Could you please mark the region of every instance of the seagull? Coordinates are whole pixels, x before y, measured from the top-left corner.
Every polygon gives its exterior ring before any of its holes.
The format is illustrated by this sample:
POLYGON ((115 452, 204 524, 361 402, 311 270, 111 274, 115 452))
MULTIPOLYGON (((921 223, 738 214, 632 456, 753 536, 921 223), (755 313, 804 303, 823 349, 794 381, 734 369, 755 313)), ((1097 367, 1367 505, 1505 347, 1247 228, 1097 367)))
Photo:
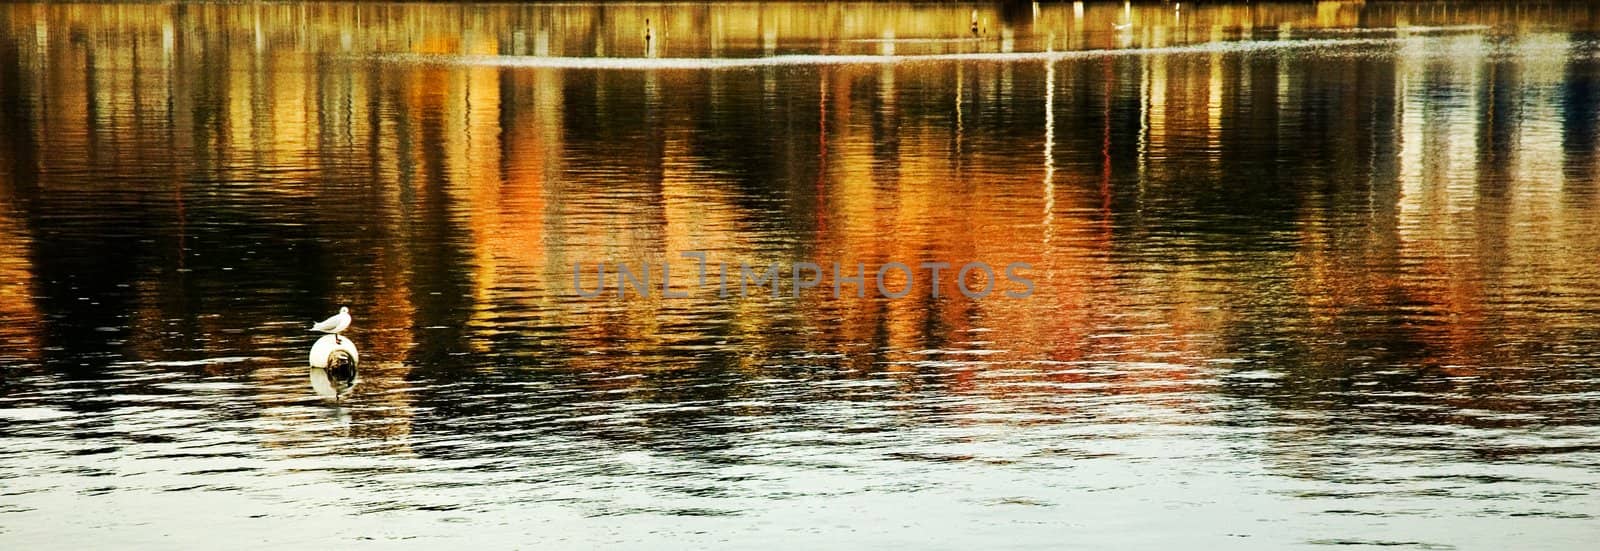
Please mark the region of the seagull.
POLYGON ((336 344, 340 343, 339 334, 350 326, 352 319, 348 307, 341 307, 339 313, 323 321, 312 326, 310 330, 334 335, 336 344))

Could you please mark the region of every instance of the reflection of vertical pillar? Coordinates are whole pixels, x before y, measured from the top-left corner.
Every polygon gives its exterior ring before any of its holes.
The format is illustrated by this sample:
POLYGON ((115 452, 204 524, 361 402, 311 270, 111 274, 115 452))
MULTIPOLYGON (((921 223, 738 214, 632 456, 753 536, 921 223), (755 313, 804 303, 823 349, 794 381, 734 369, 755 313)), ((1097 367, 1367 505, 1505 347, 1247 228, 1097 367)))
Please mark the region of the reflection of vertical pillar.
POLYGON ((1482 177, 1478 178, 1478 192, 1489 197, 1502 197, 1505 193, 1514 162, 1518 119, 1518 84, 1516 61, 1502 59, 1489 62, 1487 67, 1486 86, 1480 89, 1482 93, 1482 111, 1478 119, 1479 126, 1477 147, 1484 154, 1477 156, 1478 165, 1476 170, 1482 177))
POLYGON ((93 39, 89 39, 84 49, 84 67, 83 71, 84 89, 83 119, 82 124, 86 134, 89 158, 96 162, 102 160, 101 156, 110 148, 101 147, 100 141, 103 131, 109 126, 104 119, 100 107, 104 104, 102 95, 104 87, 100 81, 102 77, 100 67, 98 46, 93 39))
POLYGON ((451 193, 451 162, 463 160, 451 153, 457 136, 451 131, 456 119, 450 105, 453 95, 462 92, 451 85, 446 70, 425 70, 411 90, 412 103, 400 107, 406 110, 399 118, 418 120, 417 142, 402 153, 402 157, 416 156, 421 169, 419 191, 413 201, 415 216, 410 219, 412 278, 410 302, 415 306, 412 331, 417 345, 410 350, 410 363, 432 369, 447 369, 461 361, 461 354, 468 351, 463 341, 467 332, 475 294, 473 275, 464 267, 472 265, 471 251, 464 248, 470 241, 470 228, 463 227, 456 202, 451 193))
MULTIPOLYGON (((493 302, 492 294, 505 275, 504 256, 496 252, 496 236, 502 235, 503 219, 501 215, 509 191, 503 177, 501 155, 506 134, 502 122, 504 101, 502 79, 507 73, 493 68, 472 67, 459 70, 460 100, 452 99, 449 104, 461 110, 460 116, 452 116, 451 138, 461 145, 454 150, 456 184, 464 188, 472 240, 470 254, 474 255, 473 279, 475 295, 474 306, 493 302)), ((458 48, 464 55, 494 55, 500 51, 501 45, 496 33, 464 32, 458 48)), ((493 315, 482 310, 471 314, 479 319, 493 315)))
MULTIPOLYGON (((29 255, 31 239, 27 231, 27 218, 13 216, 31 211, 24 198, 35 193, 38 176, 36 132, 37 123, 22 115, 31 109, 25 98, 36 97, 36 90, 26 86, 30 82, 38 87, 39 78, 23 79, 23 68, 43 65, 41 56, 29 59, 22 49, 23 40, 0 40, 0 172, 9 177, 0 180, 0 202, 9 208, 0 208, 0 360, 21 359, 34 362, 38 359, 42 324, 33 297, 40 295, 33 280, 36 269, 29 255)), ((9 12, 0 12, 0 29, 13 25, 9 12)))
POLYGON ((659 72, 651 70, 645 72, 644 76, 643 95, 646 112, 653 114, 658 114, 660 110, 661 96, 660 91, 659 72))
POLYGON ((1015 64, 1011 63, 1006 63, 1001 66, 1000 77, 998 80, 996 99, 1001 103, 1000 108, 1005 111, 1010 111, 1014 100, 1014 95, 1013 97, 1015 64))
POLYGON ((958 63, 956 66, 955 95, 954 105, 955 113, 955 128, 954 145, 957 161, 959 163, 964 131, 963 105, 964 99, 964 68, 965 64, 958 63))
POLYGON ((516 168, 508 179, 518 200, 505 208, 510 213, 515 213, 519 226, 513 248, 527 270, 540 270, 547 279, 543 287, 553 292, 564 287, 563 268, 571 268, 566 258, 560 254, 566 244, 560 233, 547 230, 560 224, 562 195, 556 187, 562 176, 564 152, 562 110, 564 101, 562 83, 563 71, 548 68, 531 71, 531 86, 522 85, 519 78, 508 79, 504 86, 513 100, 506 103, 515 115, 521 113, 513 106, 522 104, 521 94, 531 95, 532 113, 527 122, 516 116, 506 118, 502 163, 516 168))
POLYGON ((896 101, 895 65, 886 63, 881 66, 878 90, 878 97, 880 101, 880 105, 886 115, 892 117, 897 117, 896 101))
POLYGON ((828 170, 828 130, 827 126, 828 74, 824 69, 819 69, 819 92, 818 107, 819 117, 818 162, 816 185, 816 204, 817 230, 819 234, 826 232, 827 208, 827 193, 825 183, 828 170))
POLYGON ((168 71, 167 75, 170 77, 175 44, 175 33, 174 24, 172 18, 168 17, 162 21, 162 42, 163 68, 168 71))
POLYGON ((1597 137, 1600 133, 1600 79, 1600 63, 1590 56, 1568 56, 1566 61, 1564 81, 1561 86, 1561 141, 1567 193, 1580 192, 1585 195, 1595 190, 1597 137))
POLYGON ((1145 111, 1141 119, 1140 157, 1137 162, 1136 201, 1143 201, 1149 176, 1151 156, 1166 157, 1169 126, 1169 90, 1168 65, 1170 56, 1161 55, 1148 58, 1145 65, 1145 70, 1141 72, 1146 77, 1145 94, 1140 94, 1144 99, 1145 111))
MULTIPOLYGON (((30 55, 24 53, 22 46, 24 40, 0 40, 0 162, 9 178, 0 192, 8 204, 14 205, 18 196, 32 194, 38 179, 39 165, 38 155, 39 121, 45 120, 48 94, 41 93, 46 84, 44 77, 48 63, 45 55, 48 32, 41 18, 35 21, 35 37, 38 42, 30 55), (37 115, 31 118, 20 116, 30 110, 31 105, 37 115)), ((0 24, 11 24, 9 17, 0 19, 0 24)))
POLYGON ((47 4, 34 4, 34 21, 36 57, 39 61, 41 70, 50 68, 48 53, 50 34, 45 11, 47 4))
MULTIPOLYGON (((1501 216, 1493 240, 1483 240, 1486 252, 1519 264, 1529 258, 1518 253, 1536 250, 1544 244, 1566 242, 1569 235, 1561 229, 1572 219, 1565 218, 1572 212, 1562 208, 1561 199, 1564 183, 1562 142, 1552 137, 1562 133, 1561 108, 1552 96, 1563 87, 1571 46, 1565 33, 1525 33, 1518 38, 1517 54, 1512 60, 1513 78, 1509 79, 1514 91, 1505 93, 1507 102, 1515 106, 1506 108, 1508 120, 1501 131, 1511 135, 1488 143, 1498 148, 1502 140, 1507 153, 1493 152, 1488 154, 1505 157, 1510 170, 1496 203, 1480 200, 1480 210, 1496 209, 1501 216)), ((1562 255, 1541 254, 1539 262, 1559 262, 1562 255)), ((1588 208, 1577 213, 1587 218, 1588 208)))
POLYGON ((1100 190, 1102 201, 1102 213, 1108 225, 1110 223, 1111 205, 1111 189, 1110 182, 1112 166, 1111 153, 1111 106, 1113 102, 1113 95, 1112 84, 1114 77, 1112 60, 1108 58, 1101 62, 1104 69, 1103 77, 1102 131, 1101 153, 1102 159, 1100 190))
POLYGON ((1055 169, 1054 156, 1054 137, 1055 117, 1054 113, 1055 71, 1056 60, 1046 61, 1045 82, 1045 109, 1043 197, 1044 201, 1042 226, 1044 233, 1043 242, 1047 251, 1051 243, 1054 230, 1055 191, 1054 182, 1055 169))
POLYGON ((1146 172, 1150 151, 1150 136, 1152 119, 1157 100, 1163 95, 1153 88, 1155 80, 1152 73, 1156 70, 1156 65, 1163 62, 1158 60, 1166 56, 1155 56, 1156 59, 1149 60, 1141 66, 1139 88, 1137 96, 1140 100, 1139 111, 1139 127, 1136 145, 1137 149, 1137 154, 1135 171, 1141 186, 1146 177, 1146 172))
POLYGON ((1224 84, 1223 57, 1219 52, 1210 57, 1209 66, 1206 131, 1208 149, 1214 151, 1221 147, 1221 123, 1223 116, 1223 100, 1224 84))
POLYGON ((1400 258, 1412 260, 1416 271, 1445 277, 1423 278, 1411 282, 1410 292, 1461 319, 1439 329, 1445 333, 1465 335, 1471 319, 1482 313, 1481 286, 1454 282, 1479 280, 1480 260, 1499 262, 1479 255, 1478 245, 1488 238, 1470 214, 1479 208, 1476 188, 1481 175, 1477 173, 1479 119, 1481 115, 1479 95, 1470 92, 1484 86, 1478 74, 1488 50, 1482 36, 1404 40, 1396 58, 1401 81, 1396 88, 1403 110, 1399 158, 1398 242, 1400 258), (1453 55, 1441 60, 1436 53, 1441 45, 1453 55), (1436 99, 1447 93, 1455 102, 1436 99))
POLYGON ((897 107, 897 89, 895 79, 895 64, 882 64, 879 74, 877 96, 878 103, 873 115, 874 124, 872 146, 874 157, 877 162, 873 168, 886 168, 897 169, 900 159, 899 148, 901 137, 899 111, 897 107))
POLYGON ((762 69, 761 81, 762 89, 762 105, 763 109, 778 109, 778 89, 777 76, 778 68, 771 66, 767 66, 762 69))
POLYGON ((1374 99, 1370 122, 1367 127, 1371 144, 1370 163, 1372 171, 1369 204, 1386 215, 1382 219, 1390 234, 1390 239, 1394 239, 1399 188, 1395 185, 1398 178, 1399 132, 1401 96, 1396 91, 1399 78, 1396 64, 1389 60, 1372 69, 1373 79, 1370 94, 1374 99))
MULTIPOLYGON (((1399 79, 1395 63, 1391 60, 1375 62, 1364 69, 1372 77, 1360 79, 1367 83, 1359 95, 1370 98, 1371 109, 1364 124, 1368 146, 1368 184, 1366 188, 1366 206, 1369 210, 1369 218, 1367 222, 1373 242, 1368 248, 1373 259, 1367 276, 1383 280, 1383 295, 1399 292, 1398 278, 1391 276, 1400 269, 1399 226, 1399 190, 1397 173, 1398 137, 1397 129, 1400 100, 1395 84, 1399 79)), ((1379 294, 1379 300, 1396 300, 1379 294)))
POLYGON ((264 49, 264 40, 261 28, 261 5, 257 4, 253 6, 252 15, 252 37, 254 50, 258 58, 264 49))
POLYGON ((1520 116, 1516 94, 1520 86, 1514 61, 1497 60, 1488 63, 1485 86, 1478 88, 1481 92, 1476 149, 1475 190, 1477 207, 1473 210, 1479 266, 1486 270, 1497 270, 1507 262, 1508 226, 1513 201, 1508 195, 1511 185, 1512 169, 1515 164, 1517 127, 1520 116))

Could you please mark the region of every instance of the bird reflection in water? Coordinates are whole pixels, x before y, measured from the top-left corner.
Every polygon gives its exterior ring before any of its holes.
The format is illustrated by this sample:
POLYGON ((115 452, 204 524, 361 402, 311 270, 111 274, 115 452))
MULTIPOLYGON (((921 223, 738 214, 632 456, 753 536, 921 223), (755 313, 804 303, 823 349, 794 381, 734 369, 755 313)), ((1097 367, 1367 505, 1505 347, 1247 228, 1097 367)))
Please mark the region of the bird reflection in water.
POLYGON ((312 388, 320 396, 341 400, 346 397, 352 392, 358 381, 357 362, 354 356, 344 350, 336 350, 329 355, 326 367, 311 367, 309 376, 312 388))

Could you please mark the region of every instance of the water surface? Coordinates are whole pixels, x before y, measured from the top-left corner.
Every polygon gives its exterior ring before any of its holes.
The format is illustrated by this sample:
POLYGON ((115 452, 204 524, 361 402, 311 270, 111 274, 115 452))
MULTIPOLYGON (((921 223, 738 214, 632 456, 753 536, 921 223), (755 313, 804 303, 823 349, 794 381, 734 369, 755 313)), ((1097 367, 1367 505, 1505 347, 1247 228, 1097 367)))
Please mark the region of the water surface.
POLYGON ((970 6, 858 4, 486 5, 410 4, 5 4, 0 21, 0 547, 192 546, 222 540, 248 547, 458 545, 474 537, 498 547, 890 547, 1121 548, 1330 546, 1582 549, 1600 538, 1600 189, 1600 17, 1582 3, 1321 3, 1313 4, 979 7, 980 32, 970 32, 970 6), (675 275, 694 273, 681 251, 705 251, 715 262, 746 263, 1029 262, 1037 288, 1027 299, 918 291, 903 299, 845 296, 574 297, 573 263, 670 264, 675 275), (312 393, 305 366, 309 322, 351 306, 363 382, 337 405, 312 393))

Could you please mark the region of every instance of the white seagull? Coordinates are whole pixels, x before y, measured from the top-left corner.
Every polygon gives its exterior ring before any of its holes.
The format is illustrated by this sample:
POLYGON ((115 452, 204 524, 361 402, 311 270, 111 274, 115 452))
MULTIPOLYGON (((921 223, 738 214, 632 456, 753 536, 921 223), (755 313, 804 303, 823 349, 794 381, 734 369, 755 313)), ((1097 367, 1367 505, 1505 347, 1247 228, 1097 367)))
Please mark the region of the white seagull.
POLYGON ((335 335, 335 343, 340 343, 338 334, 350 326, 352 319, 348 307, 341 307, 339 313, 323 321, 312 326, 309 330, 326 333, 335 335))

